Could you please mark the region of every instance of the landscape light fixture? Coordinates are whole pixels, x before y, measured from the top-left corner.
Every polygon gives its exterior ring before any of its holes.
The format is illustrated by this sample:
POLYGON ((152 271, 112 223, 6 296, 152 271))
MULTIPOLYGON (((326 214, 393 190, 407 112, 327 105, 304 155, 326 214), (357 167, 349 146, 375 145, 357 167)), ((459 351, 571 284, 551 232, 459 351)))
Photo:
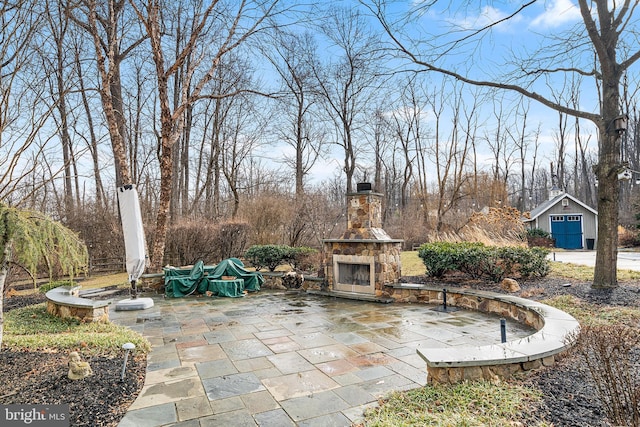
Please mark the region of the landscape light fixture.
POLYGON ((125 350, 125 354, 124 361, 121 374, 121 381, 125 380, 124 379, 128 356, 130 351, 134 349, 135 349, 135 344, 129 342, 124 344, 123 344, 122 348, 125 350))

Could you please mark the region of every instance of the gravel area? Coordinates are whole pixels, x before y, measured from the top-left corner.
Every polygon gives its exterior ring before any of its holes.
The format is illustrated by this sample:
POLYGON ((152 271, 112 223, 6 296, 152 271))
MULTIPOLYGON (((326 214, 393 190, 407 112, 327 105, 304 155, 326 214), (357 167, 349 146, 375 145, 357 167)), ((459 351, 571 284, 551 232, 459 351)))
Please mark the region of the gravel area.
MULTIPOLYGON (((70 403, 71 426, 116 426, 140 391, 144 383, 146 363, 145 357, 130 358, 125 381, 119 380, 123 362, 121 358, 94 357, 86 360, 92 367, 94 374, 82 380, 72 381, 67 378, 67 354, 2 350, 0 352, 0 377, 3 382, 0 393, 0 404, 22 403, 37 404, 70 403)), ((543 398, 541 403, 522 414, 521 425, 534 425, 542 419, 554 427, 567 426, 609 426, 589 372, 579 361, 577 356, 569 352, 552 367, 542 369, 521 380, 524 384, 540 389, 543 398)), ((520 282, 521 288, 515 295, 537 300, 570 294, 586 301, 604 306, 640 306, 640 281, 623 283, 613 290, 593 290, 588 283, 556 278, 544 278, 520 282)), ((16 296, 4 299, 4 311, 44 301, 44 297, 40 295, 25 297, 16 296)), ((404 282, 419 283, 431 283, 443 286, 460 286, 460 279, 452 277, 444 281, 435 281, 422 276, 402 278, 404 282)), ((499 285, 483 282, 463 282, 462 286, 501 292, 499 285)), ((640 360, 636 360, 636 366, 640 366, 640 360)))

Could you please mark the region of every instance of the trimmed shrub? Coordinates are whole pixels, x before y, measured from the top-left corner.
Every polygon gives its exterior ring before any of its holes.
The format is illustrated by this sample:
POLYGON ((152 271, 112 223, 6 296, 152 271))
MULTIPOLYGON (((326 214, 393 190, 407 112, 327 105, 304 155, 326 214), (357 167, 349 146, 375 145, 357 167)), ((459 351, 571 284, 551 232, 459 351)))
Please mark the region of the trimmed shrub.
POLYGON ((307 247, 291 247, 287 245, 254 245, 249 248, 245 254, 245 259, 253 266, 257 269, 268 268, 270 272, 275 270, 280 264, 289 264, 295 269, 304 269, 308 263, 308 260, 312 258, 317 252, 315 249, 307 247))
POLYGON ((526 230, 527 237, 534 238, 540 237, 543 238, 547 238, 551 237, 550 233, 540 228, 532 228, 526 230))
POLYGON ((551 235, 551 234, 544 230, 539 228, 535 228, 531 229, 527 229, 526 236, 527 243, 529 247, 542 247, 551 248, 555 246, 555 239, 551 235))
POLYGON ((258 270, 265 268, 269 268, 269 271, 274 271, 277 267, 288 259, 290 252, 290 247, 285 245, 252 245, 245 253, 245 259, 258 270))
POLYGON ((288 247, 288 251, 287 255, 286 260, 291 266, 294 270, 312 270, 315 266, 315 256, 318 251, 310 247, 300 246, 302 247, 288 247))
POLYGON ((461 245, 481 245, 477 243, 464 243, 434 242, 423 244, 418 251, 418 256, 422 259, 427 271, 427 275, 438 278, 444 276, 447 272, 460 270, 461 264, 461 245))
POLYGON ((542 248, 506 247, 486 246, 482 243, 460 242, 462 243, 436 242, 424 244, 419 248, 418 255, 425 265, 427 275, 438 278, 443 277, 446 273, 458 271, 477 279, 486 278, 496 282, 500 281, 506 276, 518 276, 523 277, 538 276, 542 277, 547 275, 550 269, 546 256, 549 252, 542 248))

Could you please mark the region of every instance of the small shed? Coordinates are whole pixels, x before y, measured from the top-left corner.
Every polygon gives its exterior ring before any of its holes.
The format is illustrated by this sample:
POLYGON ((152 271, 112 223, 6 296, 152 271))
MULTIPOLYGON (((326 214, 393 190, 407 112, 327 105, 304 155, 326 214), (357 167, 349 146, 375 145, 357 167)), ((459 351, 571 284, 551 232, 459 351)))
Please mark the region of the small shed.
POLYGON ((555 240, 555 247, 566 249, 594 249, 597 238, 597 211, 569 194, 553 189, 550 194, 550 199, 531 210, 529 218, 524 218, 525 225, 530 229, 538 228, 550 233, 555 240))

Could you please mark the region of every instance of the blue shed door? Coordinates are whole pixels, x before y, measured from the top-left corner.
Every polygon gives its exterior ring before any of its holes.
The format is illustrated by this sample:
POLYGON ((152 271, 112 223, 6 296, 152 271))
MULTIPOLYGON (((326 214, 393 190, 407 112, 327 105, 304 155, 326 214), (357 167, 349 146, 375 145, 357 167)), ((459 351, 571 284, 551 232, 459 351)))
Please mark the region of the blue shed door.
POLYGON ((551 232, 552 236, 555 240, 555 247, 567 249, 580 249, 583 247, 582 240, 582 215, 551 215, 551 232))

